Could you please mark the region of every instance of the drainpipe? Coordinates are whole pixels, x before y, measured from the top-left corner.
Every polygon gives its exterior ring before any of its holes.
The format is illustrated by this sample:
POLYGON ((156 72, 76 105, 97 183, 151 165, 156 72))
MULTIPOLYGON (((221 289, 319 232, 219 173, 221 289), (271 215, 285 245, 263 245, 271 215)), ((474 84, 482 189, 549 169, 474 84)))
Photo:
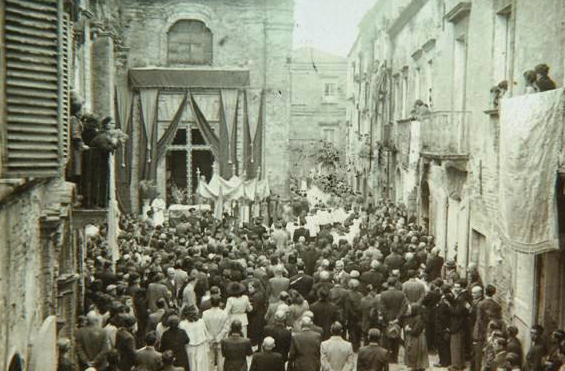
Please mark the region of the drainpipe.
MULTIPOLYGON (((468 207, 467 226, 467 234, 468 232, 467 241, 467 246, 466 250, 467 250, 465 262, 466 274, 466 279, 469 279, 467 269, 469 265, 471 248, 471 237, 472 239, 470 220, 471 222, 471 203, 469 199, 468 207)), ((477 265, 477 270, 478 268, 478 263, 477 265)))

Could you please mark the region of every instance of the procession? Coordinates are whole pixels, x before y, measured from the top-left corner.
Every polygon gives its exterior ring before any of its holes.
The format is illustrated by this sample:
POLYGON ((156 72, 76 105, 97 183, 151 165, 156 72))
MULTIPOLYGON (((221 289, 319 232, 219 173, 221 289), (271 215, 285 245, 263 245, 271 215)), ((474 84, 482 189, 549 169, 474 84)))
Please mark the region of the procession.
POLYGON ((565 371, 565 7, 563 0, 0 0, 0 371, 565 371))

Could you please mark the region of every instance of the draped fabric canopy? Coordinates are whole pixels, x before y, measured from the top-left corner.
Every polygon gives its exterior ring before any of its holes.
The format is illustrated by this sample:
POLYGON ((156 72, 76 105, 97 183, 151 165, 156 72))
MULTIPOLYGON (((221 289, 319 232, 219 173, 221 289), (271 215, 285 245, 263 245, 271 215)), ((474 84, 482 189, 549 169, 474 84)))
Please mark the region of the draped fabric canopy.
POLYGON ((259 180, 257 178, 245 181, 235 175, 229 180, 224 179, 215 173, 208 184, 201 182, 198 186, 197 193, 204 198, 209 199, 217 199, 221 196, 224 201, 248 201, 263 200, 270 195, 270 187, 267 179, 259 180))
POLYGON ((551 91, 521 96, 502 100, 500 119, 500 174, 498 216, 497 221, 501 237, 511 248, 519 252, 536 254, 559 249, 559 244, 556 191, 558 161, 562 148, 563 103, 564 95, 563 88, 551 91))

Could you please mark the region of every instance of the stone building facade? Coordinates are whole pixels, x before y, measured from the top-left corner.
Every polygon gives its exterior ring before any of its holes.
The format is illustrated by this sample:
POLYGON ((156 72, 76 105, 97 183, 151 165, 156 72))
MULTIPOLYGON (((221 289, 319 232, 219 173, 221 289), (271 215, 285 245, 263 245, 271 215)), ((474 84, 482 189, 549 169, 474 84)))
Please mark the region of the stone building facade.
MULTIPOLYGON (((499 110, 494 104, 491 88, 503 81, 509 83, 505 98, 520 97, 525 91, 524 72, 543 62, 550 66, 550 75, 560 88, 563 84, 563 30, 564 10, 562 2, 549 0, 542 6, 524 0, 472 1, 440 0, 379 0, 360 23, 358 38, 349 55, 349 93, 353 98, 348 110, 353 130, 372 135, 369 152, 379 160, 365 175, 378 200, 389 199, 404 203, 436 237, 434 241, 448 259, 454 259, 463 273, 470 262, 477 265, 484 281, 494 283, 498 288, 498 298, 503 305, 505 317, 518 326, 525 340, 528 326, 539 323, 550 329, 561 328, 565 325, 565 276, 563 272, 565 256, 561 248, 552 252, 525 254, 504 239, 496 225, 500 214, 500 189, 501 179, 499 110), (430 110, 414 110, 414 104, 419 98, 430 110), (382 85, 372 85, 375 74, 382 85), (554 42, 543 42, 550 36, 554 42), (540 28, 540 22, 549 26, 540 28)), ((349 153, 353 158, 360 157, 350 135, 349 153)), ((554 224, 558 220, 539 220, 543 224, 554 224)), ((553 189, 547 188, 547 197, 554 194, 553 189)))
POLYGON ((77 198, 75 184, 65 181, 65 168, 69 160, 69 93, 72 82, 72 28, 78 13, 78 3, 71 1, 16 1, 6 0, 0 10, 0 116, 0 309, 0 368, 14 370, 56 369, 56 336, 73 337, 77 311, 82 305, 82 245, 84 238, 83 230, 75 225, 74 208, 77 198))
MULTIPOLYGON (((240 162, 242 149, 243 89, 249 93, 250 114, 257 116, 258 91, 265 91, 264 118, 265 125, 262 164, 262 177, 268 177, 273 190, 283 194, 288 191, 290 116, 290 59, 293 23, 293 3, 289 1, 198 1, 129 1, 99 2, 99 6, 111 21, 106 25, 91 21, 88 27, 101 27, 89 48, 97 48, 103 57, 84 69, 92 70, 85 82, 92 91, 107 91, 107 96, 96 94, 100 102, 92 102, 101 111, 114 113, 114 86, 127 91, 133 96, 132 126, 132 147, 130 156, 131 176, 126 180, 118 178, 118 192, 126 202, 126 209, 138 212, 140 205, 138 183, 144 178, 139 172, 139 139, 142 134, 141 111, 139 100, 140 91, 150 88, 159 88, 159 111, 157 121, 157 134, 160 138, 169 126, 170 117, 161 116, 161 105, 166 105, 169 95, 181 95, 189 89, 198 89, 208 102, 208 106, 203 108, 204 114, 216 129, 219 90, 239 90, 238 131, 237 149, 240 162), (185 76, 188 82, 182 86, 168 86, 164 83, 149 87, 132 84, 131 75, 132 71, 142 78, 172 72, 185 76)), ((158 163, 156 173, 157 186, 160 194, 169 197, 171 180, 179 165, 184 179, 179 180, 182 186, 194 191, 196 184, 195 172, 197 167, 209 181, 213 160, 206 142, 192 136, 195 125, 190 113, 186 113, 179 127, 181 132, 158 163)))
POLYGON ((339 149, 344 148, 346 140, 346 87, 347 59, 320 51, 312 48, 301 48, 293 51, 291 67, 291 128, 290 141, 292 166, 296 165, 292 172, 297 176, 305 178, 310 170, 318 164, 303 157, 302 152, 293 149, 301 150, 311 146, 313 142, 324 140, 332 143, 339 149))

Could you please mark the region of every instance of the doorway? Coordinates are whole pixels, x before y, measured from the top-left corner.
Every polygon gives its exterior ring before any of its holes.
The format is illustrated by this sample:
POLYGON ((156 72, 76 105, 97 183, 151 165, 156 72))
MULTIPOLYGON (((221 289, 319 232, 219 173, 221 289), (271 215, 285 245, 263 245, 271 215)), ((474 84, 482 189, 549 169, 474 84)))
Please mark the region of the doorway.
POLYGON ((209 182, 212 176, 213 171, 214 157, 210 149, 204 149, 200 150, 192 150, 192 194, 195 195, 198 185, 198 178, 197 173, 200 172, 200 177, 204 176, 206 182, 209 182))
POLYGON ((421 216, 422 224, 426 229, 429 235, 434 232, 430 230, 430 190, 427 181, 423 181, 421 188, 421 216))

